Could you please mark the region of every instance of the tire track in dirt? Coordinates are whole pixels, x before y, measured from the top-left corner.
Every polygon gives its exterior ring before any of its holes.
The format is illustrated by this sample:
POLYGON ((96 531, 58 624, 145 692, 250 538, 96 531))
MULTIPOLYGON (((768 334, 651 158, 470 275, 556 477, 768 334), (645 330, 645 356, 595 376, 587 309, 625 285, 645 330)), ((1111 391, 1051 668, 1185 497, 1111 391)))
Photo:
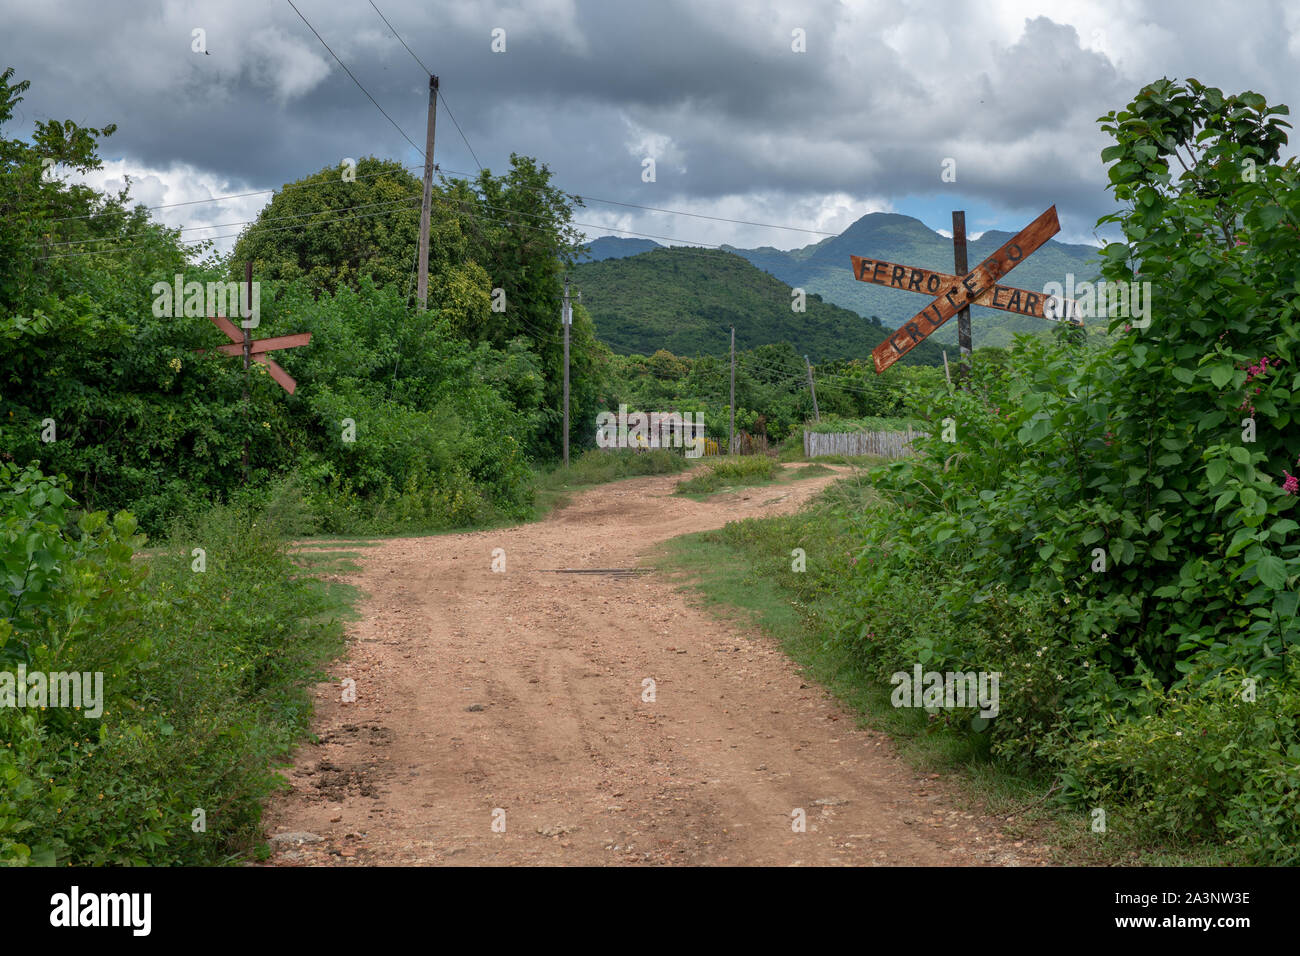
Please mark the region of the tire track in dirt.
POLYGON ((712 617, 657 573, 621 576, 547 573, 541 569, 632 567, 661 540, 743 518, 794 511, 837 476, 824 475, 784 485, 760 486, 696 502, 671 495, 677 475, 633 479, 592 488, 539 523, 492 531, 391 540, 366 549, 353 582, 364 590, 363 619, 349 627, 349 653, 329 669, 336 682, 315 687, 317 743, 299 747, 288 777, 292 788, 268 801, 266 823, 277 865, 628 865, 1033 865, 1047 860, 1048 850, 1004 837, 996 820, 952 808, 936 775, 919 775, 894 753, 887 736, 857 728, 851 714, 820 688, 808 683, 772 639, 712 617), (506 573, 490 572, 492 549, 506 550, 506 573), (340 701, 340 681, 356 680, 356 702, 340 701), (807 832, 792 832, 792 810, 806 811, 807 832), (642 701, 642 680, 656 681, 656 701, 642 701), (493 811, 505 810, 505 832, 493 832, 493 811))

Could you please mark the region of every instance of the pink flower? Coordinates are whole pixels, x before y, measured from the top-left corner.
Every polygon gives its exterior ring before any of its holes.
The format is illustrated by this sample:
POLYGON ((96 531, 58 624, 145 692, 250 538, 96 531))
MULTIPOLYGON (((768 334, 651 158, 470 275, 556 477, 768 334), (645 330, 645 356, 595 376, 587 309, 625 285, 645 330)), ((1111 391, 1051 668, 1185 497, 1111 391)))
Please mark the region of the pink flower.
POLYGON ((1300 479, 1288 472, 1283 471, 1286 476, 1283 485, 1283 491, 1294 496, 1300 488, 1300 479))

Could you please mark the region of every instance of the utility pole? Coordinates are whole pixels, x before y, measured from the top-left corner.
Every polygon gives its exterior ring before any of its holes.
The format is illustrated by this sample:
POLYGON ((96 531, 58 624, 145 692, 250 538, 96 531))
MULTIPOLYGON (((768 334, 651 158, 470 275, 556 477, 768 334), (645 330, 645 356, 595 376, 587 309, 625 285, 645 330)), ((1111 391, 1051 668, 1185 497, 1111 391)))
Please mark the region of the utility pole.
POLYGON ((815 391, 812 367, 806 355, 804 356, 807 367, 809 383, 814 409, 816 421, 820 423, 820 418, 815 391))
POLYGON ((569 280, 566 273, 564 284, 562 315, 562 321, 564 336, 563 423, 563 462, 566 469, 569 464, 569 393, 570 389, 569 368, 570 329, 572 318, 569 290, 569 280))
MULTIPOLYGON (((251 360, 251 337, 249 327, 241 319, 243 365, 244 369, 244 385, 243 396, 245 427, 242 461, 244 474, 244 485, 248 484, 250 476, 249 441, 249 406, 250 402, 249 383, 249 375, 251 360)), ((245 285, 247 301, 245 311, 250 317, 252 313, 252 273, 253 265, 251 261, 245 261, 245 285)))
POLYGON ((436 107, 439 85, 439 77, 431 75, 429 79, 429 101, 427 119, 423 191, 420 224, 417 294, 418 308, 420 312, 426 311, 427 301, 429 243, 431 220, 431 197, 436 117, 436 107))
POLYGON ((730 373, 730 395, 729 418, 729 438, 728 455, 734 454, 734 429, 735 395, 735 336, 734 325, 731 329, 730 373))
MULTIPOLYGON (((952 211, 955 274, 960 277, 966 275, 968 271, 966 234, 964 211, 952 211)), ((962 377, 968 372, 972 347, 970 306, 968 306, 960 310, 957 315, 958 341, 963 368, 959 373, 962 377)))

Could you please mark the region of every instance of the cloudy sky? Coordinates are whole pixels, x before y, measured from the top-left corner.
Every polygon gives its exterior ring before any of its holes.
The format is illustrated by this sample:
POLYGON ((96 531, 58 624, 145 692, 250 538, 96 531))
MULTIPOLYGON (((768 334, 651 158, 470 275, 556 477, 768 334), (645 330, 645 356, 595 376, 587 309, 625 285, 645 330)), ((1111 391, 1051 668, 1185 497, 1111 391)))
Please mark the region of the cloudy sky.
MULTIPOLYGON (((504 170, 512 150, 548 163, 560 188, 591 198, 577 217, 590 237, 620 230, 699 244, 803 246, 875 210, 905 213, 945 231, 952 209, 966 209, 968 230, 1017 229, 1055 202, 1066 241, 1095 241, 1095 219, 1111 210, 1098 153, 1106 144, 1095 119, 1127 103, 1144 83, 1160 77, 1195 78, 1230 92, 1256 90, 1273 103, 1300 104, 1300 0, 1216 3, 1199 0, 881 0, 516 0, 373 0, 398 33, 441 82, 435 159, 447 171, 504 170), (628 208, 596 199, 660 207, 698 217, 628 208), (654 159, 654 182, 642 181, 647 158, 654 159), (956 182, 941 179, 950 158, 956 182), (699 216, 772 224, 740 225, 699 216)), ((193 201, 275 188, 353 156, 377 155, 419 166, 424 139, 428 76, 367 0, 292 0, 396 126, 356 86, 287 0, 0 0, 0 63, 33 84, 6 135, 26 135, 37 118, 119 127, 103 146, 104 170, 89 181, 114 188, 130 175, 133 196, 191 239, 229 236, 269 201, 269 192, 211 203, 193 201)))

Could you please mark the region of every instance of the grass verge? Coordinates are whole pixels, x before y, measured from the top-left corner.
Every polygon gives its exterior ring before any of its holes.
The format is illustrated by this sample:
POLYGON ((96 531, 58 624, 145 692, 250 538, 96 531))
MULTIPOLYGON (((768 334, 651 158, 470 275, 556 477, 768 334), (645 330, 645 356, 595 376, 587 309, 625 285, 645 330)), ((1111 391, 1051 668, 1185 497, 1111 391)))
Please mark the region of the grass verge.
POLYGON ((774 459, 761 455, 722 458, 708 463, 705 468, 678 482, 675 493, 693 497, 702 497, 737 487, 767 484, 776 480, 783 470, 774 459))
MULTIPOLYGON (((131 516, 85 515, 73 530, 56 509, 52 483, 37 504, 52 518, 41 526, 47 547, 69 555, 42 584, 41 601, 3 627, 13 640, 0 642, 8 665, 95 675, 94 699, 81 712, 64 706, 0 710, 0 864, 107 866, 130 865, 223 865, 262 855, 261 802, 284 782, 275 769, 310 730, 312 684, 324 678, 323 666, 343 650, 343 624, 353 617, 358 592, 340 581, 320 578, 291 558, 283 500, 258 507, 223 505, 176 523, 167 542, 142 554, 131 516)), ((305 564, 335 560, 319 553, 305 564)))

